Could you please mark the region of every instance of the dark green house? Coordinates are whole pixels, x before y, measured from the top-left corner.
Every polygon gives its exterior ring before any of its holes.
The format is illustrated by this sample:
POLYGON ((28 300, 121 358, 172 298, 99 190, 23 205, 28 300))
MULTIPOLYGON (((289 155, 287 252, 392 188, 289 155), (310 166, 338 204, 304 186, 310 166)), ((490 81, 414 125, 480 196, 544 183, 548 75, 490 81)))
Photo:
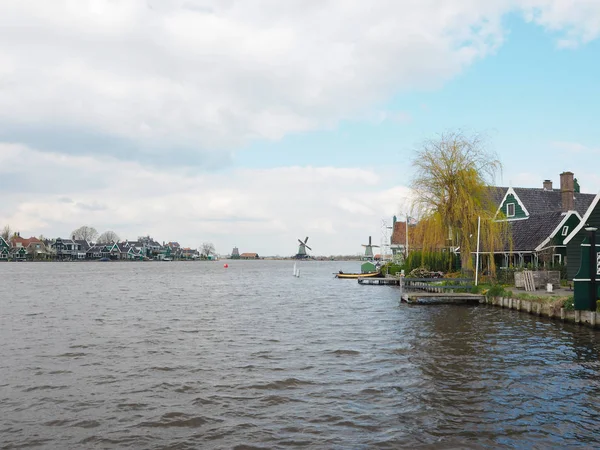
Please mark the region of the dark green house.
MULTIPOLYGON (((582 256, 581 254, 582 250, 581 244, 584 243, 584 239, 589 243, 590 233, 584 229, 588 226, 600 228, 600 194, 597 194, 585 213, 580 223, 568 236, 564 241, 566 248, 567 259, 569 262, 567 265, 567 276, 569 280, 573 280, 579 269, 582 256)), ((596 242, 600 244, 600 234, 596 231, 596 242)))
POLYGON ((568 264, 569 258, 566 241, 575 228, 581 224, 582 218, 594 200, 595 194, 581 193, 579 185, 572 172, 562 172, 560 176, 560 187, 555 189, 551 180, 544 180, 540 188, 490 187, 490 196, 497 206, 497 218, 508 222, 512 240, 505 243, 504 247, 493 252, 496 264, 500 267, 532 265, 536 267, 548 264, 568 264))
POLYGON ((8 261, 10 252, 10 246, 3 237, 0 236, 0 261, 8 261))

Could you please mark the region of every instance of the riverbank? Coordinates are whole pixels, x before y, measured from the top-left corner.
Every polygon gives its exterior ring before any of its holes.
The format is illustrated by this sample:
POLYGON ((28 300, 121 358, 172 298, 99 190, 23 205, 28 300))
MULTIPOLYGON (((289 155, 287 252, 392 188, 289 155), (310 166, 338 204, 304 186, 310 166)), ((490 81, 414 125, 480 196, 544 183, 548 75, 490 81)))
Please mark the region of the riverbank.
POLYGON ((507 297, 486 297, 484 303, 503 308, 513 309, 524 313, 533 314, 555 320, 583 325, 593 328, 600 327, 600 313, 593 311, 587 311, 569 310, 563 307, 564 299, 553 299, 525 300, 517 298, 507 297))

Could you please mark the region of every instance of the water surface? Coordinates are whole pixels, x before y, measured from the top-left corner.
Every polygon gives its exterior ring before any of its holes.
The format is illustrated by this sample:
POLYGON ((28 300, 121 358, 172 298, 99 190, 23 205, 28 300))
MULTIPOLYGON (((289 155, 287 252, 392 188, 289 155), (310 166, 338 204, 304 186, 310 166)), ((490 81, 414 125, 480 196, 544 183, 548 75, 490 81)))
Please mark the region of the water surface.
POLYGON ((598 418, 600 340, 596 332, 493 307, 423 306, 399 305, 396 287, 358 285, 355 280, 334 280, 333 272, 357 270, 359 263, 301 262, 301 278, 293 278, 291 261, 229 261, 229 270, 219 262, 176 263, 0 263, 0 448, 181 448, 534 448, 599 447, 598 418))

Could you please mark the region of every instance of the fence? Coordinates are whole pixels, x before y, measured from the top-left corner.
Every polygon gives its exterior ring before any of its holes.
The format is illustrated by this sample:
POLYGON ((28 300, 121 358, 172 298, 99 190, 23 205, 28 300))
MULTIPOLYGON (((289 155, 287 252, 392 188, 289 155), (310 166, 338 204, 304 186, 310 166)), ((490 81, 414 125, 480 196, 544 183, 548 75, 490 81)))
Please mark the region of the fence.
POLYGON ((430 278, 416 278, 400 277, 400 286, 402 293, 407 292, 415 292, 420 291, 436 293, 453 292, 468 292, 472 290, 474 286, 474 279, 470 278, 454 278, 450 279, 430 278))

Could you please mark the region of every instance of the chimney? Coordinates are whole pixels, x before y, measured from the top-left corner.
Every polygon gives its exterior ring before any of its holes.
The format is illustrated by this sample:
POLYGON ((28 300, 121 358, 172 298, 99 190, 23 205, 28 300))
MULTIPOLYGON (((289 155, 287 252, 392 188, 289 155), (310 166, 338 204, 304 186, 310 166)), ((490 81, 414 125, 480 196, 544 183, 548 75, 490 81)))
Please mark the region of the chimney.
POLYGON ((565 212, 574 209, 574 174, 571 172, 564 172, 560 174, 560 185, 561 195, 562 211, 565 212))
POLYGON ((550 180, 544 180, 543 185, 543 189, 546 191, 552 191, 553 187, 552 185, 552 181, 550 180))

